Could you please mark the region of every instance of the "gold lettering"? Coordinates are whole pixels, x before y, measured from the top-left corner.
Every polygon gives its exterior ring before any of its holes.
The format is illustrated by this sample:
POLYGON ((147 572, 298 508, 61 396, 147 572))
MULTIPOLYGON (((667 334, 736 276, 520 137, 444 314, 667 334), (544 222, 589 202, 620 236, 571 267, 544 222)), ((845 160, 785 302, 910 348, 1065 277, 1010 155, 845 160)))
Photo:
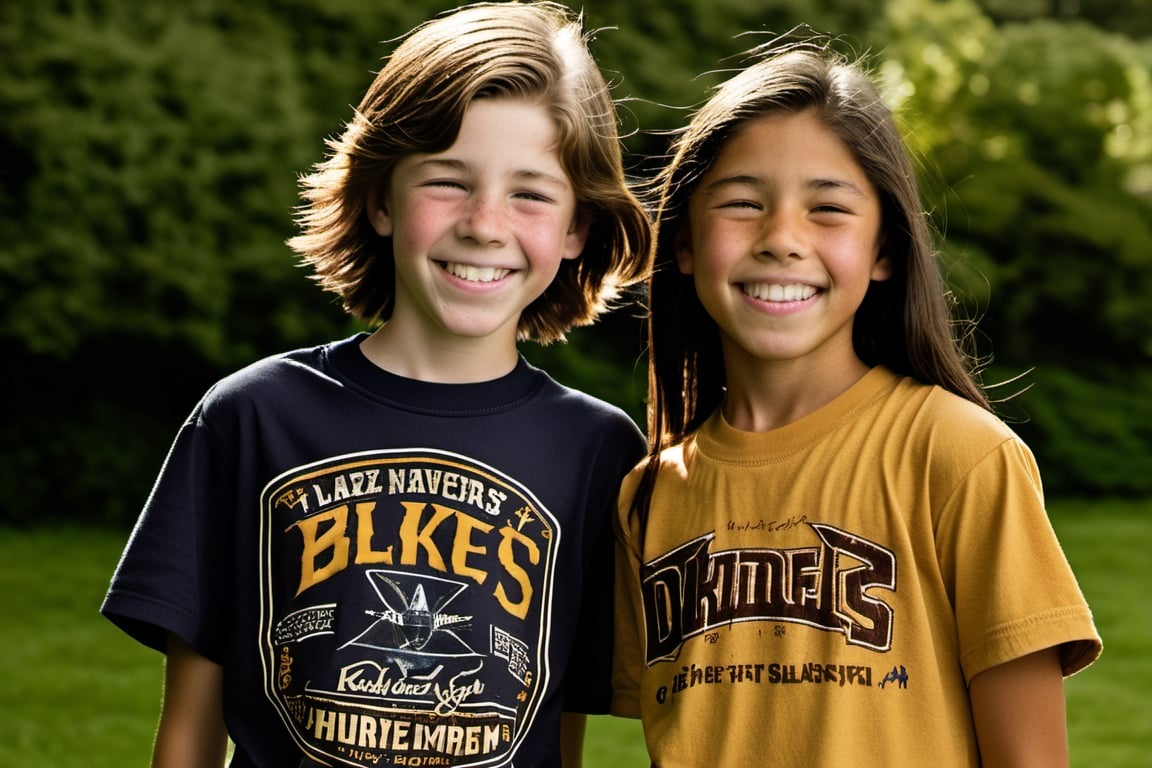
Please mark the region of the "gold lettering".
POLYGON ((469 566, 467 562, 468 553, 486 554, 487 550, 486 546, 476 546, 472 544, 471 534, 474 530, 478 530, 482 533, 489 533, 495 527, 463 514, 457 514, 457 523, 451 558, 454 573, 472 578, 479 584, 483 584, 488 576, 486 571, 469 566))
POLYGON ((519 542, 527 551, 529 562, 534 565, 539 562, 539 548, 533 540, 507 525, 500 530, 501 540, 497 551, 499 560, 509 575, 519 584, 521 596, 519 602, 513 602, 508 596, 503 584, 498 582, 494 593, 499 603, 511 614, 521 619, 526 618, 533 593, 533 589, 529 574, 516 562, 513 543, 519 542))
POLYGON ((443 558, 431 537, 440 523, 454 514, 454 510, 435 504, 430 505, 434 511, 432 517, 425 525, 421 526, 422 512, 427 505, 422 502, 401 502, 406 512, 400 527, 399 535, 402 546, 401 553, 401 565, 415 565, 417 561, 417 551, 421 546, 426 551, 430 567, 443 572, 448 571, 443 558))
POLYGON ((294 526, 299 529, 303 537, 303 548, 301 556, 301 577, 297 596, 308 588, 331 577, 347 567, 350 545, 346 534, 348 507, 345 505, 297 522, 294 526), (325 555, 329 558, 327 564, 317 567, 325 555))
POLYGON ((357 504, 355 508, 357 521, 357 549, 355 560, 356 564, 377 563, 392 564, 392 544, 380 551, 372 549, 372 539, 374 535, 374 524, 372 514, 375 510, 376 502, 362 502, 357 504))

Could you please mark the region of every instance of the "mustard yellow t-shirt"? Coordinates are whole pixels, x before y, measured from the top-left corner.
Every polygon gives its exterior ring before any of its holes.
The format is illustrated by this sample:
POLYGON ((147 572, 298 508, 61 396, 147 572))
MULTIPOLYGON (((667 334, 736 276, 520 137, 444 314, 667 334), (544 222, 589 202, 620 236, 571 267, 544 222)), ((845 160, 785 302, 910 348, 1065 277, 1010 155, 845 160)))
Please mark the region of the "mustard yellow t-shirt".
POLYGON ((967 692, 968 681, 980 671, 1044 648, 1060 646, 1065 675, 1089 665, 1102 649, 1090 612, 1048 521, 1033 455, 1007 426, 980 407, 942 390, 876 367, 835 401, 790 425, 763 433, 738 432, 717 413, 682 445, 665 450, 644 535, 628 510, 640 469, 625 482, 618 520, 617 652, 613 713, 642 719, 650 753, 659 768, 686 766, 977 766, 979 761, 967 692))

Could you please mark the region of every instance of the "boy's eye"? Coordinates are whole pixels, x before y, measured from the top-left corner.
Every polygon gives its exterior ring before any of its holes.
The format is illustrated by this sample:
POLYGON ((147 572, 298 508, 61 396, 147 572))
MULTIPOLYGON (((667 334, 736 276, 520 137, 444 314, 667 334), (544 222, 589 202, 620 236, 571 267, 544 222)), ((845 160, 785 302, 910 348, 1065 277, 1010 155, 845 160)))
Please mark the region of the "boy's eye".
POLYGON ((549 196, 533 190, 523 190, 516 193, 515 196, 520 199, 536 202, 547 203, 551 203, 555 201, 549 196))
POLYGON ((760 204, 754 201, 745 199, 731 199, 733 200, 721 201, 717 207, 724 208, 760 210, 761 206, 760 204))

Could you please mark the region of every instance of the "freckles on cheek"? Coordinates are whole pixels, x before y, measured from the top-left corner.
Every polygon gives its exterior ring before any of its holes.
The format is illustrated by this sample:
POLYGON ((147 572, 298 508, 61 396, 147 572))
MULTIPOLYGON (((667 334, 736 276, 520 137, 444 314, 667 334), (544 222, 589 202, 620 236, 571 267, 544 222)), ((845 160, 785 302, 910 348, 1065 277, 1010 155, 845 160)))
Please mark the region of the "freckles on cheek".
POLYGON ((519 242, 521 250, 528 255, 538 255, 550 258, 554 255, 559 256, 563 251, 567 234, 567 228, 555 222, 541 222, 527 223, 517 229, 515 239, 519 242))
POLYGON ((417 249, 429 243, 435 236, 435 220, 430 217, 417 215, 410 215, 396 234, 396 245, 411 249, 417 249))

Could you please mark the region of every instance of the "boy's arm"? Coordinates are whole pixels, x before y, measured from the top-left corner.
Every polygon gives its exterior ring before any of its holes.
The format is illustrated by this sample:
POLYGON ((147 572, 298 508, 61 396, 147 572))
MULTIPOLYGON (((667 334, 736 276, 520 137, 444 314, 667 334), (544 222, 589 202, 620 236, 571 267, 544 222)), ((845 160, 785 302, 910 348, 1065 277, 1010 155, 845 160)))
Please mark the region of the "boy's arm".
POLYGON ((983 766, 989 768, 1036 766, 1069 766, 1063 675, 1058 650, 1053 647, 998 665, 976 675, 970 683, 970 700, 983 766))
POLYGON ((167 651, 163 705, 152 760, 152 768, 222 768, 227 750, 227 735, 222 712, 222 667, 198 654, 176 635, 169 635, 167 651))
POLYGON ((586 724, 586 716, 583 714, 564 712, 561 715, 561 761, 562 768, 581 768, 582 764, 583 746, 586 724))

